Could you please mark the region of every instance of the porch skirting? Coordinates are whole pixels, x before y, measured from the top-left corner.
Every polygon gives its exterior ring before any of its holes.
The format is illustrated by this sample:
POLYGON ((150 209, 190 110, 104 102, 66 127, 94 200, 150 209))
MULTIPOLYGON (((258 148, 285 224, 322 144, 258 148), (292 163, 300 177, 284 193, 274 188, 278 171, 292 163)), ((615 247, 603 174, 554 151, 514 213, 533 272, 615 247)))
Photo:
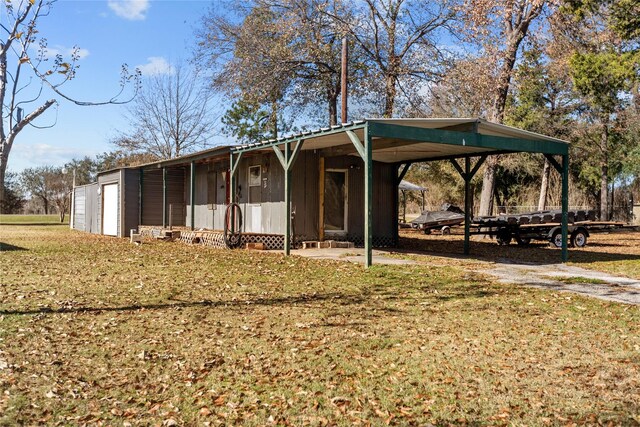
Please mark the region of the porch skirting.
MULTIPOLYGON (((200 244, 206 246, 223 249, 226 249, 223 232, 218 230, 196 230, 192 231, 184 227, 173 227, 172 231, 179 231, 180 236, 175 239, 181 242, 191 244, 200 244)), ((284 250, 284 235, 274 234, 248 233, 242 233, 241 236, 240 248, 244 248, 247 243, 262 243, 267 250, 284 250)), ((144 226, 140 225, 138 229, 143 238, 155 238, 161 236, 167 229, 157 226, 144 226)))
MULTIPOLYGON (((222 249, 226 248, 224 240, 223 232, 218 230, 196 230, 192 231, 186 227, 173 227, 172 231, 179 231, 179 237, 174 239, 184 243, 193 244, 197 244, 222 249)), ((241 239, 240 248, 245 248, 247 243, 262 243, 267 250, 284 250, 284 235, 278 234, 254 233, 241 233, 241 239)), ((144 238, 155 238, 160 236, 167 230, 159 226, 146 226, 140 225, 137 232, 144 238)), ((397 247, 397 241, 391 237, 379 237, 373 236, 373 247, 381 248, 397 247)), ((345 236, 332 236, 325 240, 348 241, 354 243, 355 247, 364 248, 364 241, 363 237, 347 235, 345 236)), ((292 241, 295 242, 292 246, 299 247, 303 241, 310 240, 318 240, 302 235, 296 235, 292 241)))

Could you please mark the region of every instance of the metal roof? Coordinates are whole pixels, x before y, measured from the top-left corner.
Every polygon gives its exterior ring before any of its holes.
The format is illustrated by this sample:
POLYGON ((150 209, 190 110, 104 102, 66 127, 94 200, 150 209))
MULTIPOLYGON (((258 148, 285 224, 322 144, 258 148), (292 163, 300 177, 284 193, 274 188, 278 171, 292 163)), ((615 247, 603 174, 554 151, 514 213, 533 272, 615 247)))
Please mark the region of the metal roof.
MULTIPOLYGON (((459 157, 506 152, 517 152, 522 151, 558 154, 567 150, 568 142, 544 135, 476 118, 369 118, 361 120, 300 132, 284 137, 246 144, 219 146, 171 159, 163 160, 132 167, 147 169, 154 167, 185 165, 191 162, 227 155, 232 152, 241 152, 259 150, 268 150, 283 143, 304 140, 303 150, 323 150, 326 156, 359 155, 348 135, 347 130, 352 132, 363 142, 365 129, 388 129, 383 136, 373 132, 372 158, 375 162, 396 163, 459 157), (475 141, 476 137, 484 138, 488 142, 480 144, 475 141), (529 146, 528 141, 539 144, 529 146), (537 149, 538 146, 553 149, 537 149), (407 136, 411 133, 417 136, 407 136), (501 142, 496 146, 495 141, 501 142)), ((102 171, 99 175, 110 172, 102 171)))
POLYGON ((368 118, 368 119, 322 128, 312 131, 301 132, 285 137, 249 144, 243 144, 232 147, 231 152, 241 152, 266 149, 289 142, 304 140, 303 150, 324 150, 325 156, 346 155, 358 155, 348 135, 350 130, 363 142, 366 127, 372 136, 372 152, 373 160, 388 163, 395 163, 468 156, 504 152, 537 152, 549 154, 562 154, 568 150, 568 142, 555 138, 476 118, 400 118, 396 119, 368 118))

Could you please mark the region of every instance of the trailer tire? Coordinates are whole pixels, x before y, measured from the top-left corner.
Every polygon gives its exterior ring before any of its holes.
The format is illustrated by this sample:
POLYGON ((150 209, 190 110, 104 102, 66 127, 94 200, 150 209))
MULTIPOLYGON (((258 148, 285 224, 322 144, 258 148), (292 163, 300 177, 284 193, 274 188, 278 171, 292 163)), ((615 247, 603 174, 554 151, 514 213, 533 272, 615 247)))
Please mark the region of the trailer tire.
POLYGON ((499 228, 496 235, 496 240, 499 245, 509 245, 511 241, 512 237, 511 232, 508 228, 499 228))
POLYGON ((587 244, 588 233, 586 229, 582 228, 578 228, 571 233, 571 246, 581 248, 586 246, 587 244))
POLYGON ((529 237, 520 237, 518 234, 516 237, 516 241, 519 246, 526 246, 530 244, 531 242, 531 238, 529 237))
POLYGON ((451 234, 451 227, 449 226, 443 226, 441 230, 441 234, 442 236, 446 236, 451 234))
POLYGON ((561 248, 562 246, 562 230, 558 227, 551 232, 550 242, 550 246, 551 245, 557 248, 561 248))

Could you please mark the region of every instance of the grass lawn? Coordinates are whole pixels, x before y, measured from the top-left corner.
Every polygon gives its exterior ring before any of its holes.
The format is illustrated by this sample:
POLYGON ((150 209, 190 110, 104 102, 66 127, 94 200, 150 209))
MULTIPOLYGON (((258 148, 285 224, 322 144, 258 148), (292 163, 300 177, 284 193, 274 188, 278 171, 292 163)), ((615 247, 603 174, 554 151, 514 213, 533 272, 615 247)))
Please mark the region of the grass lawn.
POLYGON ((284 257, 276 253, 219 250, 176 243, 150 242, 135 247, 125 240, 79 233, 57 225, 7 225, 2 221, 0 236, 5 248, 0 255, 0 425, 346 425, 548 425, 585 424, 640 425, 640 308, 575 296, 494 283, 482 276, 468 273, 460 265, 442 266, 442 262, 409 266, 375 266, 367 271, 357 264, 284 257))
MULTIPOLYGON (((16 215, 0 214, 0 225, 13 225, 17 224, 42 225, 57 225, 61 224, 60 219, 58 214, 48 215, 16 215)), ((69 225, 69 218, 66 214, 64 224, 69 225)))

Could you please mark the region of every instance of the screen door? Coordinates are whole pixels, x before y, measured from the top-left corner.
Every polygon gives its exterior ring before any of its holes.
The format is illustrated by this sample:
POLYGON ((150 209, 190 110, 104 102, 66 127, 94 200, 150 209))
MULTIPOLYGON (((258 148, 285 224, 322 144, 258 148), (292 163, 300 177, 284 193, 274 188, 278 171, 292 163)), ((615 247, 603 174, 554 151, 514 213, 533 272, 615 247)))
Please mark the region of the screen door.
POLYGON ((328 169, 325 173, 324 214, 324 222, 325 232, 330 233, 339 233, 347 231, 348 194, 347 193, 347 170, 332 170, 328 169))

